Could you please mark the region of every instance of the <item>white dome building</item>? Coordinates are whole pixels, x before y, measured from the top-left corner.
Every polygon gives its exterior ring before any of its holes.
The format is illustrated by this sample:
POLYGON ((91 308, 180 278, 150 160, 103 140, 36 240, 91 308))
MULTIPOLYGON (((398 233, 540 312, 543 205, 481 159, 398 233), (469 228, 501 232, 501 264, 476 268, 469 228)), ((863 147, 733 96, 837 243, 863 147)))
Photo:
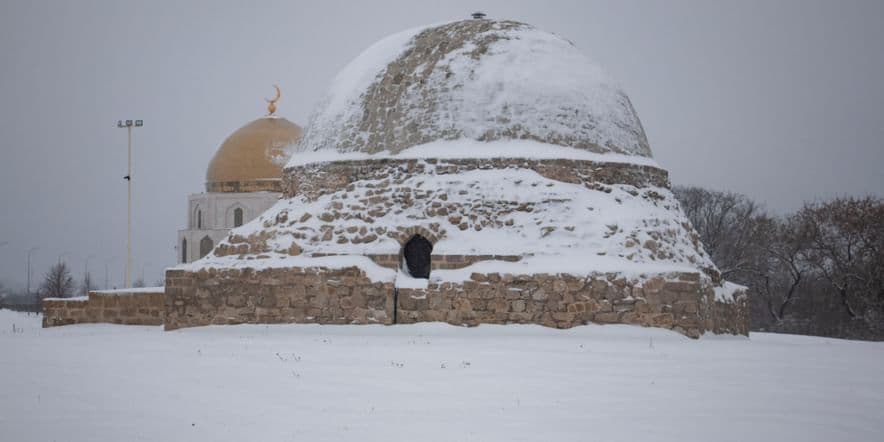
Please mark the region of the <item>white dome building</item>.
POLYGON ((626 94, 567 40, 518 22, 475 19, 406 31, 379 41, 354 60, 335 78, 327 98, 319 105, 283 174, 283 199, 251 223, 234 230, 210 256, 167 273, 167 295, 177 307, 167 311, 166 327, 245 322, 398 323, 442 320, 454 324, 533 323, 563 328, 590 322, 627 323, 670 328, 693 337, 708 332, 748 333, 746 302, 741 289, 723 282, 669 189, 668 175, 653 159, 644 130, 626 94))
POLYGON ((282 166, 290 159, 292 146, 301 139, 301 127, 284 118, 275 116, 271 114, 248 123, 232 133, 220 146, 210 162, 206 175, 206 192, 188 195, 188 228, 179 231, 177 243, 179 262, 184 263, 192 262, 206 255, 234 228, 249 222, 277 202, 281 195, 281 180, 282 166))

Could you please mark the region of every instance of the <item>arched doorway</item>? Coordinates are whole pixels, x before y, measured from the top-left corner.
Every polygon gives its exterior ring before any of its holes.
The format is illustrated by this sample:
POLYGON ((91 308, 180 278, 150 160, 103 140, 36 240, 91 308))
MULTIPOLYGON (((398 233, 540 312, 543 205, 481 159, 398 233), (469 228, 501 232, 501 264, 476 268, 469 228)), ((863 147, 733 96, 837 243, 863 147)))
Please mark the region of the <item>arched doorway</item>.
POLYGON ((210 236, 206 236, 200 240, 200 258, 205 256, 212 251, 214 245, 212 239, 208 237, 210 236))
POLYGON ((243 215, 244 213, 242 208, 236 208, 233 213, 234 222, 233 223, 234 227, 238 227, 242 225, 243 223, 243 215))
POLYGON ((403 246, 403 257, 407 271, 412 277, 428 279, 431 268, 431 255, 433 248, 432 243, 423 236, 416 234, 403 246))

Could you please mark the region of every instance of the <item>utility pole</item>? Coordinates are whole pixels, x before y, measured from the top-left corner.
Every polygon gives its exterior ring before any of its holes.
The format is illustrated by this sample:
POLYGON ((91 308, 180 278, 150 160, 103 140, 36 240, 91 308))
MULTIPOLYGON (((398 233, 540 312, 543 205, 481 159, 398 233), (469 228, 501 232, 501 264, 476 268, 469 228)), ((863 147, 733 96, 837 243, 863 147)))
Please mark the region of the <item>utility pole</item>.
POLYGON ((149 262, 144 262, 142 266, 140 280, 147 285, 144 278, 145 278, 145 268, 151 266, 151 263, 149 262))
POLYGON ((120 257, 116 256, 112 256, 112 257, 105 259, 104 263, 105 265, 105 274, 104 281, 105 279, 104 288, 106 291, 109 287, 109 262, 114 262, 120 257))
POLYGON ((28 251, 27 258, 27 294, 29 297, 31 293, 30 289, 31 277, 31 254, 35 251, 39 249, 39 247, 33 247, 28 251))
POLYGON ((118 128, 126 128, 128 133, 128 165, 127 174, 124 178, 128 183, 128 216, 127 239, 127 257, 125 279, 125 287, 131 287, 131 271, 132 249, 132 177, 133 173, 132 162, 132 131, 133 127, 143 127, 143 120, 118 120, 117 125, 118 128))
POLYGON ((87 276, 89 279, 88 283, 92 284, 91 277, 89 277, 89 260, 95 256, 96 255, 92 254, 86 257, 84 269, 84 277, 83 275, 84 281, 85 293, 87 296, 90 288, 86 283, 87 281, 87 276))

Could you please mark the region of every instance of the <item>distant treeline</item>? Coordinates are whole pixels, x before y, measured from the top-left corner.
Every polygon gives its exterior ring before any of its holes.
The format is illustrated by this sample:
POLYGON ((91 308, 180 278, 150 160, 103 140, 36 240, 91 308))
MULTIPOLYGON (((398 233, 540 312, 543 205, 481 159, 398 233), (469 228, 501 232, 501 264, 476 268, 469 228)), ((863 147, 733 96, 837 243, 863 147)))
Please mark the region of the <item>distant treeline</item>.
POLYGON ((675 187, 673 191, 699 234, 707 251, 726 279, 747 286, 749 290, 751 330, 817 335, 843 338, 884 340, 884 204, 879 197, 837 198, 822 202, 805 203, 799 211, 783 216, 772 215, 746 196, 729 192, 719 192, 696 187, 675 187))
MULTIPOLYGON (((69 298, 75 296, 85 296, 91 291, 97 289, 90 274, 85 272, 82 280, 79 284, 75 281, 66 262, 60 260, 58 263, 52 265, 44 275, 41 283, 34 292, 29 293, 25 290, 14 291, 5 289, 0 283, 0 308, 20 311, 37 312, 42 311, 41 299, 49 297, 56 298, 69 298)), ((140 278, 133 282, 132 287, 145 287, 144 280, 140 278)), ((164 285, 164 281, 160 280, 154 285, 159 286, 164 285)))
POLYGON ((39 312, 43 309, 41 305, 38 301, 38 298, 34 295, 29 296, 23 293, 19 294, 13 294, 6 291, 0 285, 0 309, 6 309, 25 312, 39 312))

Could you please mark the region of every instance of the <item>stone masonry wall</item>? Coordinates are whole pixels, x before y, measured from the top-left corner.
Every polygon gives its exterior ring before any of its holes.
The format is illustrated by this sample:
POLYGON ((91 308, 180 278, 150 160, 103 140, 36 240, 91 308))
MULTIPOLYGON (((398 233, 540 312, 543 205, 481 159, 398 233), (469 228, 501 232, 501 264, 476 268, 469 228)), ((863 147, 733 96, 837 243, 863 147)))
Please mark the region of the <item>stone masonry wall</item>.
POLYGON ((165 329, 169 330, 185 327, 215 324, 260 323, 316 323, 339 324, 362 323, 390 323, 391 318, 393 283, 372 282, 360 269, 285 268, 256 271, 249 269, 204 270, 197 272, 187 272, 180 270, 168 270, 166 274, 166 312, 165 329))
POLYGON ((50 298, 42 300, 43 310, 43 328, 48 327, 84 323, 107 323, 137 325, 163 325, 165 310, 165 294, 161 292, 149 293, 144 292, 130 293, 113 293, 90 292, 88 297, 66 299, 50 298))
POLYGON ((582 184, 589 188, 603 190, 606 185, 624 184, 642 188, 649 185, 658 187, 669 188, 668 173, 661 168, 624 163, 607 163, 583 160, 504 158, 476 159, 407 159, 382 158, 367 160, 326 162, 294 167, 285 169, 283 180, 284 197, 303 196, 310 200, 314 200, 323 195, 337 192, 345 189, 352 183, 358 180, 391 178, 394 185, 397 178, 403 180, 414 175, 429 174, 429 168, 437 175, 454 174, 480 169, 531 169, 546 178, 574 184, 582 184))
POLYGON ((500 275, 474 273, 469 281, 459 284, 446 283, 430 284, 427 289, 399 289, 398 297, 397 323, 439 321, 468 326, 484 323, 534 323, 557 328, 566 328, 589 323, 609 324, 618 323, 667 328, 695 338, 707 331, 748 335, 747 305, 745 296, 739 296, 734 303, 715 302, 713 287, 701 282, 699 273, 681 273, 656 276, 636 286, 612 273, 586 278, 565 274, 500 275))
POLYGON ((259 323, 387 324, 438 321, 470 326, 482 323, 534 323, 557 328, 566 328, 589 323, 620 323, 667 328, 694 338, 707 331, 748 335, 747 305, 745 295, 738 295, 734 304, 715 301, 712 287, 702 281, 698 272, 662 275, 652 278, 637 286, 612 274, 584 278, 561 274, 555 275, 544 274, 526 275, 473 274, 471 280, 460 283, 432 283, 425 289, 394 289, 392 283, 373 282, 359 269, 282 268, 257 271, 248 269, 203 270, 198 272, 171 270, 166 273, 166 329, 214 324, 259 323))

